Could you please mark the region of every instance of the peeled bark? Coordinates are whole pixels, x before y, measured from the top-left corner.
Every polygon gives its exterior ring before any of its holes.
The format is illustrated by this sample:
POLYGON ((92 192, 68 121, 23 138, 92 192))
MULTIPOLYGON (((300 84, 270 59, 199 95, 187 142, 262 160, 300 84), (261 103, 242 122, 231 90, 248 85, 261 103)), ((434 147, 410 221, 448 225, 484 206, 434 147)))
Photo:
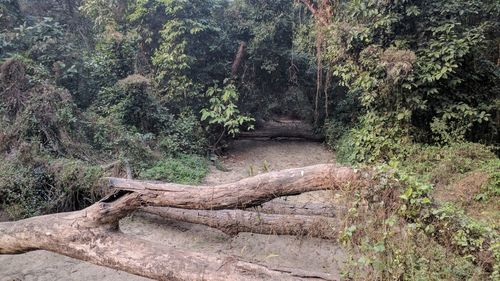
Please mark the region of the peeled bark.
POLYGON ((313 237, 327 239, 333 239, 337 238, 336 226, 340 225, 338 219, 316 216, 268 214, 248 211, 236 210, 219 210, 215 211, 205 210, 190 210, 173 208, 151 207, 147 207, 140 210, 144 212, 160 216, 169 220, 186 222, 204 225, 217 229, 229 235, 236 235, 242 232, 246 232, 273 235, 292 235, 313 237))

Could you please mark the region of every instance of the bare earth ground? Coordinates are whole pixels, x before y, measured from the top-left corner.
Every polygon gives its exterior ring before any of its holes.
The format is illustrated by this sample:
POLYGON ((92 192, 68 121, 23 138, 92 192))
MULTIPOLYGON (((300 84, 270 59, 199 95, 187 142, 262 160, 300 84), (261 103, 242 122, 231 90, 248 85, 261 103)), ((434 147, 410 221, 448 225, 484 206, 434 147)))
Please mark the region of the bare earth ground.
MULTIPOLYGON (((184 223, 166 221, 150 215, 138 214, 121 221, 121 229, 126 233, 136 235, 145 239, 182 249, 208 253, 219 253, 227 255, 236 255, 248 260, 256 261, 272 266, 287 267, 338 274, 345 258, 343 250, 334 241, 286 236, 277 236, 242 233, 235 237, 230 237, 216 230, 203 226, 184 223)), ((222 172, 213 167, 205 180, 207 184, 230 182, 268 171, 305 166, 322 163, 330 163, 334 161, 334 155, 320 144, 305 142, 286 142, 242 140, 235 142, 229 150, 229 156, 222 160, 223 165, 232 171, 222 172)), ((121 281, 138 281, 147 279, 43 251, 38 251, 16 256, 0 256, 0 281, 28 281, 35 280, 44 281, 63 280, 86 281, 90 280, 121 281)), ((300 202, 321 201, 330 200, 336 196, 332 192, 315 192, 285 199, 300 202)))

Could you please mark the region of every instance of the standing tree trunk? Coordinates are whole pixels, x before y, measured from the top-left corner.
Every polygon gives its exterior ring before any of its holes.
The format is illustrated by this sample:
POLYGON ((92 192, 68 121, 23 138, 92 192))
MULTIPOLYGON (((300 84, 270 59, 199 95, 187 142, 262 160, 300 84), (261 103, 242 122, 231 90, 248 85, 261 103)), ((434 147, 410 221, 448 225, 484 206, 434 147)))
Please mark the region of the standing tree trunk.
POLYGON ((246 44, 245 42, 241 42, 235 58, 231 69, 231 75, 234 79, 237 76, 241 63, 244 57, 246 48, 246 44))
POLYGON ((325 42, 324 37, 324 33, 330 25, 333 15, 333 9, 332 5, 329 0, 324 0, 316 1, 319 3, 315 3, 311 0, 298 0, 303 3, 312 14, 314 18, 315 22, 316 36, 316 48, 317 70, 316 92, 315 101, 315 112, 314 120, 316 127, 319 121, 319 102, 323 85, 323 51, 325 42))

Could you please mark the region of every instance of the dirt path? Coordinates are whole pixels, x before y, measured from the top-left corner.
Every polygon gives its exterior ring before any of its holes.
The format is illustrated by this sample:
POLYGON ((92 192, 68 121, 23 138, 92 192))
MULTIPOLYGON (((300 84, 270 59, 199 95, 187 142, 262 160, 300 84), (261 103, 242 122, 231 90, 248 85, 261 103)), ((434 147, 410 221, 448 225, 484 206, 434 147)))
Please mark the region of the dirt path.
MULTIPOLYGON (((345 257, 341 247, 332 241, 288 236, 276 236, 242 233, 235 237, 230 237, 216 230, 203 226, 166 221, 153 216, 138 214, 121 221, 121 229, 125 232, 153 241, 174 247, 208 253, 220 253, 239 256, 245 259, 262 262, 272 266, 291 267, 308 270, 340 274, 340 268, 345 257)), ((213 167, 205 182, 211 184, 229 182, 265 172, 322 163, 332 163, 335 156, 320 144, 304 142, 284 142, 243 140, 234 143, 230 150, 230 155, 222 161, 223 165, 232 171, 222 172, 213 167)), ((34 280, 43 281, 64 280, 85 281, 89 280, 122 281, 149 280, 143 278, 43 251, 39 251, 16 256, 0 256, 0 281, 29 281, 34 280)), ((317 192, 286 198, 289 200, 305 202, 331 200, 335 195, 330 192, 317 192)))

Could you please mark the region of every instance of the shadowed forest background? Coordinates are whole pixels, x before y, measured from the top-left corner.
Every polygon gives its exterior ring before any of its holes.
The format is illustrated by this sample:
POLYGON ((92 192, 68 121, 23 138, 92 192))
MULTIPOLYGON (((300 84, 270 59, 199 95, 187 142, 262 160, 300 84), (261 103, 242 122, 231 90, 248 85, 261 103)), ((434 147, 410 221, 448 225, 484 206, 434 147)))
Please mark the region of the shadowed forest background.
POLYGON ((309 122, 316 134, 324 136, 326 145, 335 152, 337 162, 375 171, 373 187, 367 189, 347 188, 349 210, 338 240, 352 250, 352 259, 346 266, 345 278, 355 280, 495 280, 500 277, 500 246, 498 223, 500 219, 500 135, 500 2, 496 0, 317 0, 233 0, 112 0, 67 0, 31 1, 0 0, 0 219, 13 220, 58 212, 79 210, 100 200, 99 179, 104 176, 117 176, 191 184, 201 183, 212 164, 222 170, 227 169, 219 161, 226 149, 241 133, 258 129, 263 123, 284 117, 309 122), (376 206, 378 212, 364 208, 365 204, 376 206))

